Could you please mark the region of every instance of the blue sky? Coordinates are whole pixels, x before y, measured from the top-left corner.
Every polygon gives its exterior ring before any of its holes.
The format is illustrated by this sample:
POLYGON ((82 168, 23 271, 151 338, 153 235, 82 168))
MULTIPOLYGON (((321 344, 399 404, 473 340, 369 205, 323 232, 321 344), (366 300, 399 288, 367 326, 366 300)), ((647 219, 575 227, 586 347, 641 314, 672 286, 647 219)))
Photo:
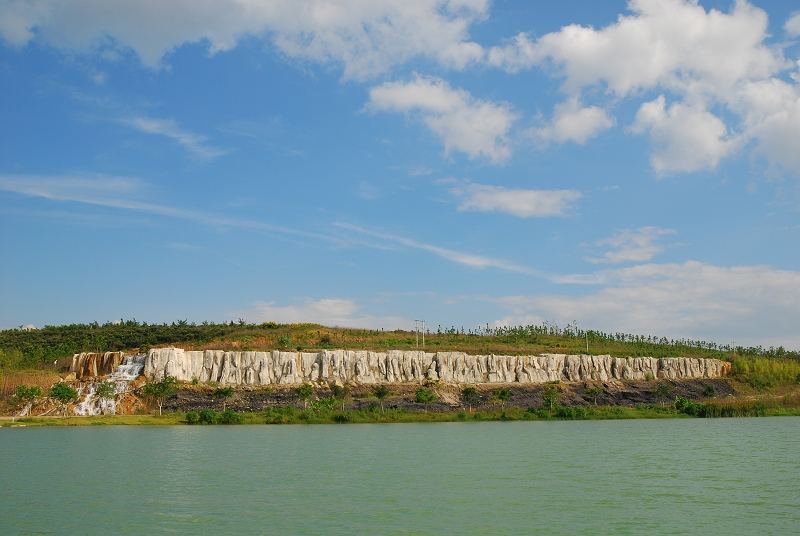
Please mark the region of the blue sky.
POLYGON ((11 1, 0 2, 0 236, 5 254, 0 267, 0 327, 138 318, 154 322, 180 320, 314 321, 335 325, 406 328, 422 317, 431 326, 465 326, 574 321, 586 328, 800 348, 800 62, 800 12, 795 1, 690 2, 681 0, 539 3, 483 0, 227 2, 11 1))

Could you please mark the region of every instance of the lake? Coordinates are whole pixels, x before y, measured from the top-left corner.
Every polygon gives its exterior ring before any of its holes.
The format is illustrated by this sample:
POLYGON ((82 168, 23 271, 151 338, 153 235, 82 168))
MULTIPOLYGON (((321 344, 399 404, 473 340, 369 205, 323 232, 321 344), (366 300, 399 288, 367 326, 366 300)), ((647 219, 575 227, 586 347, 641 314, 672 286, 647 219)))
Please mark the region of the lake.
POLYGON ((0 429, 0 534, 318 534, 322 535, 509 534, 787 534, 800 532, 800 417, 776 418, 358 425, 114 427, 0 429))

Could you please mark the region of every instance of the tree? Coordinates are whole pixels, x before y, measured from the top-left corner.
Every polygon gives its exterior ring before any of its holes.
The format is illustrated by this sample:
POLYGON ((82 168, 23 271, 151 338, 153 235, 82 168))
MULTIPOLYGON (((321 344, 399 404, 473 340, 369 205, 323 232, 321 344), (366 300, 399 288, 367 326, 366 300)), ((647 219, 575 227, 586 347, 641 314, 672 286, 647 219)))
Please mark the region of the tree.
POLYGON ((36 399, 42 395, 42 389, 38 386, 29 386, 22 384, 17 387, 15 392, 11 399, 11 401, 14 406, 23 408, 22 413, 26 413, 34 403, 36 399))
POLYGON ((378 399, 380 403, 381 408, 381 412, 384 412, 384 400, 390 395, 390 390, 387 386, 383 385, 379 385, 373 389, 373 393, 378 399))
POLYGON ((310 383, 306 383, 296 388, 296 393, 298 397, 302 399, 304 404, 304 409, 307 409, 308 399, 313 395, 313 387, 310 383))
POLYGON ((510 399, 512 394, 510 389, 506 388, 502 388, 494 391, 492 397, 494 399, 500 402, 501 406, 503 410, 507 401, 510 399))
POLYGON ((346 402, 351 396, 350 389, 346 386, 342 386, 334 384, 331 387, 331 393, 333 398, 341 404, 342 411, 345 411, 345 406, 346 402))
POLYGON ((544 404, 548 406, 551 412, 554 410, 560 399, 561 393, 558 389, 551 385, 546 388, 542 396, 544 404))
POLYGON ((49 396, 58 402, 61 407, 63 414, 66 414, 66 408, 68 404, 77 400, 78 394, 76 390, 65 382, 61 381, 52 386, 49 392, 49 396))
POLYGON ((670 397, 672 390, 671 386, 665 382, 660 382, 657 387, 655 391, 655 396, 660 402, 660 404, 663 408, 665 400, 670 397))
POLYGON ((479 395, 476 388, 473 386, 469 386, 462 389, 462 399, 468 406, 470 414, 472 412, 472 407, 479 399, 479 395))
POLYGON ((600 395, 604 393, 603 389, 599 387, 595 386, 588 386, 585 390, 586 395, 592 398, 595 406, 597 405, 597 399, 600 395))
POLYGON ((166 376, 159 381, 147 383, 142 389, 142 394, 147 398, 157 403, 159 410, 159 415, 162 415, 162 408, 165 400, 176 392, 177 388, 177 381, 174 377, 166 376))
POLYGON ((221 387, 216 389, 212 394, 213 397, 217 399, 222 399, 223 407, 223 411, 226 411, 226 405, 227 401, 233 398, 235 394, 235 389, 230 386, 226 387, 221 387))
MULTIPOLYGON (((113 382, 109 381, 104 381, 97 385, 95 392, 95 396, 101 400, 114 400, 116 395, 116 386, 113 382)), ((105 411, 105 408, 102 409, 105 411)))
POLYGON ((416 402, 424 404, 426 414, 428 409, 428 405, 438 399, 438 397, 434 391, 430 389, 424 387, 420 387, 415 393, 415 398, 416 402))

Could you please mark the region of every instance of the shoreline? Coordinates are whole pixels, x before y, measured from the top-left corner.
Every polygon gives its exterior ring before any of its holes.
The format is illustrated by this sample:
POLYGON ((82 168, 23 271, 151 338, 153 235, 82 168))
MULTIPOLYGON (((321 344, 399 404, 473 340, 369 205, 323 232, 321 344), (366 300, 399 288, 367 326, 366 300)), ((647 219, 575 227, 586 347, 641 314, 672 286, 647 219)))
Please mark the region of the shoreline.
POLYGON ((62 416, 24 417, 14 419, 6 416, 0 418, 0 428, 88 426, 175 426, 275 425, 356 424, 386 424, 464 422, 571 421, 604 420, 658 419, 763 417, 800 416, 800 407, 767 406, 755 404, 739 407, 735 413, 715 415, 691 415, 671 407, 646 406, 638 407, 616 406, 598 406, 582 407, 577 412, 575 408, 564 407, 553 411, 538 409, 534 410, 512 407, 490 411, 436 411, 424 412, 389 409, 383 412, 370 410, 350 410, 321 413, 293 408, 279 408, 258 412, 228 412, 236 416, 235 422, 208 424, 191 424, 187 422, 187 412, 175 412, 162 415, 141 414, 137 415, 62 416))

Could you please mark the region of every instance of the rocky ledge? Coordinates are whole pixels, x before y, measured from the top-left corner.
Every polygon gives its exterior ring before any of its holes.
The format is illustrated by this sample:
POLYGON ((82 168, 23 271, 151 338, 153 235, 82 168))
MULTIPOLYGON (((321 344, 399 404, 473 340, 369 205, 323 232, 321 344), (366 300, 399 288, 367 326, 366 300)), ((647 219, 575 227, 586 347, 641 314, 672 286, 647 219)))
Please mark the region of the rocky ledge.
POLYGON ((149 380, 171 375, 180 381, 216 382, 230 385, 297 385, 305 382, 347 384, 416 383, 427 381, 468 384, 503 383, 538 384, 554 381, 570 382, 623 380, 720 378, 730 372, 730 364, 722 360, 678 357, 658 358, 647 357, 623 358, 609 356, 550 354, 520 356, 500 355, 470 355, 460 352, 431 352, 393 350, 385 352, 340 350, 324 350, 317 352, 256 351, 223 351, 219 350, 189 351, 178 348, 150 349, 145 362, 144 374, 149 380))

